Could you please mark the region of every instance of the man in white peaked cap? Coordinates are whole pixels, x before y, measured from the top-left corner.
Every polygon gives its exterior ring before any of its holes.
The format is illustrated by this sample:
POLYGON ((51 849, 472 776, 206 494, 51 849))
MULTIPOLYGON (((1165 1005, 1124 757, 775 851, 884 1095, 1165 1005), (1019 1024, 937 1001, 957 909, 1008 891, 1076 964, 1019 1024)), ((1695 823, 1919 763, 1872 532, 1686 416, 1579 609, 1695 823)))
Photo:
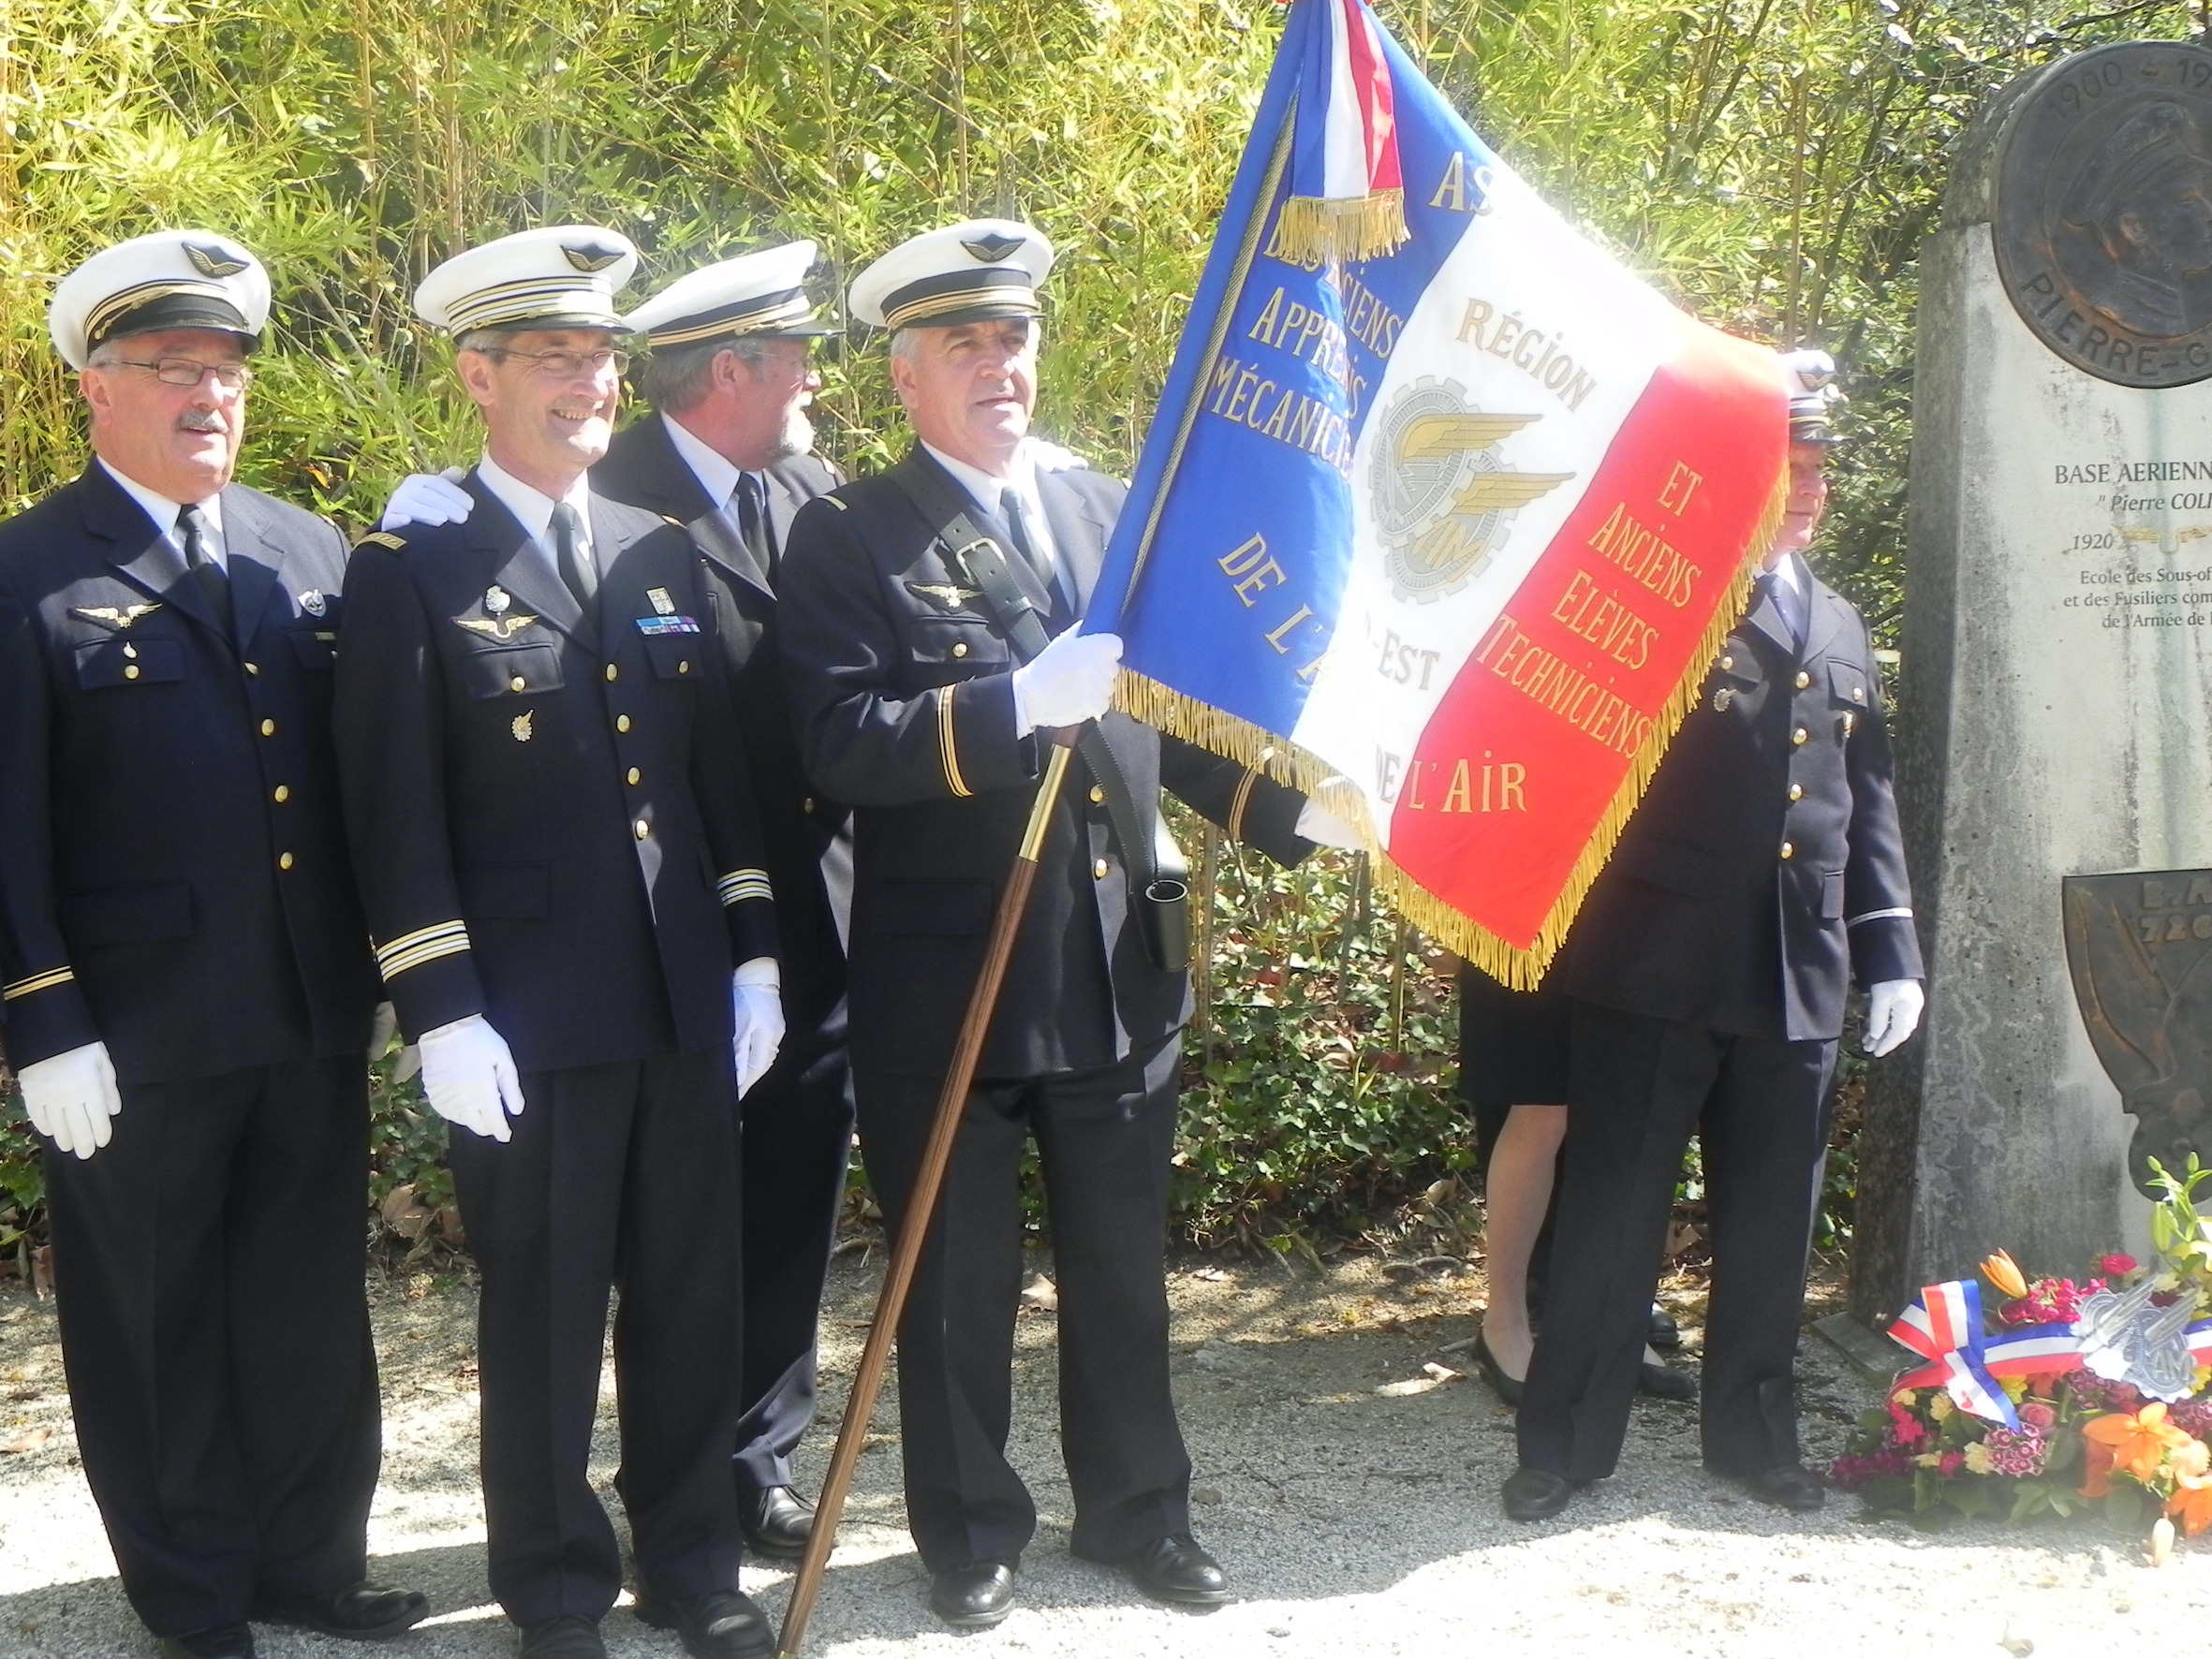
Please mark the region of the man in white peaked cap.
POLYGON ((0 527, 0 1002, 27 1112, 44 1140, 63 1344, 81 1455, 130 1601, 168 1659, 252 1659, 252 1619, 369 1640, 395 1636, 426 1616, 424 1597, 366 1581, 365 1525, 381 1458, 377 1377, 363 1290, 368 1109, 365 1050, 383 1048, 375 967, 346 849, 331 736, 332 641, 344 612, 345 543, 326 521, 232 481, 271 286, 260 262, 229 237, 187 229, 138 237, 93 256, 60 283, 49 315, 54 346, 79 374, 95 459, 80 477, 0 527))
POLYGON ((451 1123, 450 1167, 482 1281, 479 1340, 490 1580, 528 1659, 600 1659, 599 1623, 624 1584, 618 1539, 587 1478, 610 1291, 622 1292, 612 1337, 624 1448, 618 1484, 629 1521, 641 1618, 676 1633, 699 1659, 750 1659, 772 1647, 763 1616, 737 1588, 742 1542, 729 1469, 739 1408, 742 1286, 736 1096, 772 1064, 781 1029, 774 905, 708 597, 684 528, 594 492, 585 473, 605 453, 624 365, 613 298, 637 261, 627 239, 599 228, 564 225, 508 237, 449 259, 420 284, 417 312, 454 340, 459 378, 485 419, 486 451, 466 479, 466 521, 371 535, 353 557, 334 720, 349 830, 378 962, 404 1030, 420 1044, 427 1099, 451 1123))

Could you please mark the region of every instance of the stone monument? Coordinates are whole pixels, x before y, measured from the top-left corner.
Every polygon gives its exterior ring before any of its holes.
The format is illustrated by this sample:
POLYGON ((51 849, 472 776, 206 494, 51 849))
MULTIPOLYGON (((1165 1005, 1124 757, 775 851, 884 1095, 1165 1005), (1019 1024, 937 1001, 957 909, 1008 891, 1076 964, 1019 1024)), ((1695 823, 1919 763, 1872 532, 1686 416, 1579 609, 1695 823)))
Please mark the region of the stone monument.
POLYGON ((1987 1251, 2007 1247, 2028 1271, 2081 1274, 2101 1251, 2144 1248, 2146 1161, 2212 1153, 2212 51, 2186 42, 2131 42, 2081 53, 2015 81, 1993 96, 1961 143, 1939 227, 1922 252, 1906 619, 1898 707, 1900 797, 1931 986, 1922 1035, 1873 1071, 1864 1133, 1851 1314, 1880 1326, 1925 1284, 1969 1274, 1987 1251))

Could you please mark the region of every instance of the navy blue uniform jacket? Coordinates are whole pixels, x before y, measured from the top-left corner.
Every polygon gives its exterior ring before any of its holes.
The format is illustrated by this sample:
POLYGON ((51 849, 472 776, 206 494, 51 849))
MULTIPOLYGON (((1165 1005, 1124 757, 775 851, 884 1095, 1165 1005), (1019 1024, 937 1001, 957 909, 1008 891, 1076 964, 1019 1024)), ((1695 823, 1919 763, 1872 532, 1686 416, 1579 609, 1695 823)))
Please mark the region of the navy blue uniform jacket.
POLYGON ((330 734, 333 644, 344 609, 345 541, 328 522, 240 485, 219 495, 232 600, 225 616, 136 501, 98 464, 0 528, 0 971, 10 1058, 18 1067, 102 1040, 124 1083, 170 1082, 365 1048, 377 984, 345 843, 330 734))
POLYGON ((506 1039, 522 1069, 551 1070, 698 1050, 730 1038, 732 962, 775 953, 773 905, 744 765, 689 535, 652 514, 595 495, 589 525, 601 577, 597 622, 586 619, 542 551, 472 473, 475 507, 467 521, 367 537, 350 563, 348 612, 341 633, 335 727, 347 815, 380 970, 408 1035, 479 1013, 506 1039))
POLYGON ((1571 931, 1554 981, 1570 994, 1595 1004, 1728 1032, 1809 1041, 1839 1035, 1849 985, 1924 976, 1894 796, 1892 752, 1867 628, 1859 611, 1833 589, 1813 581, 1805 649, 1797 650, 1775 603, 1763 595, 1727 640, 1688 715, 1571 931))
MULTIPOLYGON (((854 806, 855 881, 848 970, 851 1042, 857 1069, 911 1076, 943 1075, 979 969, 997 895, 1024 834, 1040 771, 1040 743, 1016 734, 1010 647, 894 476, 848 483, 800 511, 780 574, 783 644, 802 756, 818 788, 854 806)), ((978 1073, 1004 1080, 1105 1065, 1158 1043, 1188 1018, 1188 976, 1154 967, 1130 922, 1130 885, 1101 794, 1079 758, 1061 796, 978 1073)), ((1234 834, 1288 863, 1312 849, 1293 830, 1303 796, 1115 712, 1099 722, 1141 813, 1154 818, 1162 785, 1234 834)), ((1064 470, 1039 478, 1055 551, 1086 605, 1126 487, 1099 473, 1064 470)), ((900 465, 927 467, 957 493, 960 489, 920 449, 900 465)))

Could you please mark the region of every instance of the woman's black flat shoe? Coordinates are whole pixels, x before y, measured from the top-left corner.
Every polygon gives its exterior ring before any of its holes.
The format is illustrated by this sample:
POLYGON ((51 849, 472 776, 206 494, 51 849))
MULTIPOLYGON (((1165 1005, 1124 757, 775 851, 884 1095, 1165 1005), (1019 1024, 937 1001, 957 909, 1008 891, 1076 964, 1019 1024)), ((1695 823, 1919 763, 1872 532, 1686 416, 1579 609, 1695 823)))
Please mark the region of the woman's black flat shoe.
POLYGON ((1504 1404, 1517 1408, 1521 1402, 1524 1383, 1507 1374, 1487 1346, 1486 1337, 1479 1331, 1471 1353, 1475 1364, 1484 1382, 1504 1404))
POLYGON ((1648 1397, 1678 1402, 1694 1402, 1698 1394, 1697 1379, 1691 1373, 1651 1362, 1640 1362, 1638 1373, 1638 1392, 1648 1397))

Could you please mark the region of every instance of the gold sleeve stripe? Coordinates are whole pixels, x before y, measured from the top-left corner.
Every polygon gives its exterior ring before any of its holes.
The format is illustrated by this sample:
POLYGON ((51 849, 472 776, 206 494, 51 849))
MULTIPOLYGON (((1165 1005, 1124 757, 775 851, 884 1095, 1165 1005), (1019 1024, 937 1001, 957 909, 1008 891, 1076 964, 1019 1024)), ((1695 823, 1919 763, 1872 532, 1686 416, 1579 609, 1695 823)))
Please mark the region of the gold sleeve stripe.
POLYGON ((717 884, 719 898, 725 907, 748 900, 774 900, 773 888, 766 872, 759 869, 742 869, 720 876, 717 884))
POLYGON ((471 947, 465 922, 456 918, 409 932, 378 947, 376 953, 381 976, 388 983, 403 973, 441 957, 469 950, 471 947))
POLYGON ((958 765, 953 711, 956 683, 941 688, 938 704, 938 731, 942 762, 948 784, 956 798, 968 798, 973 793, 966 785, 958 765))
POLYGON ((13 1000, 71 981, 74 977, 72 969, 66 965, 31 976, 0 989, 0 1000, 13 1000))
POLYGON ((1233 797, 1226 826, 1226 832, 1231 840, 1242 839, 1244 819, 1252 793, 1261 775, 1257 768, 1246 768, 1233 797))

